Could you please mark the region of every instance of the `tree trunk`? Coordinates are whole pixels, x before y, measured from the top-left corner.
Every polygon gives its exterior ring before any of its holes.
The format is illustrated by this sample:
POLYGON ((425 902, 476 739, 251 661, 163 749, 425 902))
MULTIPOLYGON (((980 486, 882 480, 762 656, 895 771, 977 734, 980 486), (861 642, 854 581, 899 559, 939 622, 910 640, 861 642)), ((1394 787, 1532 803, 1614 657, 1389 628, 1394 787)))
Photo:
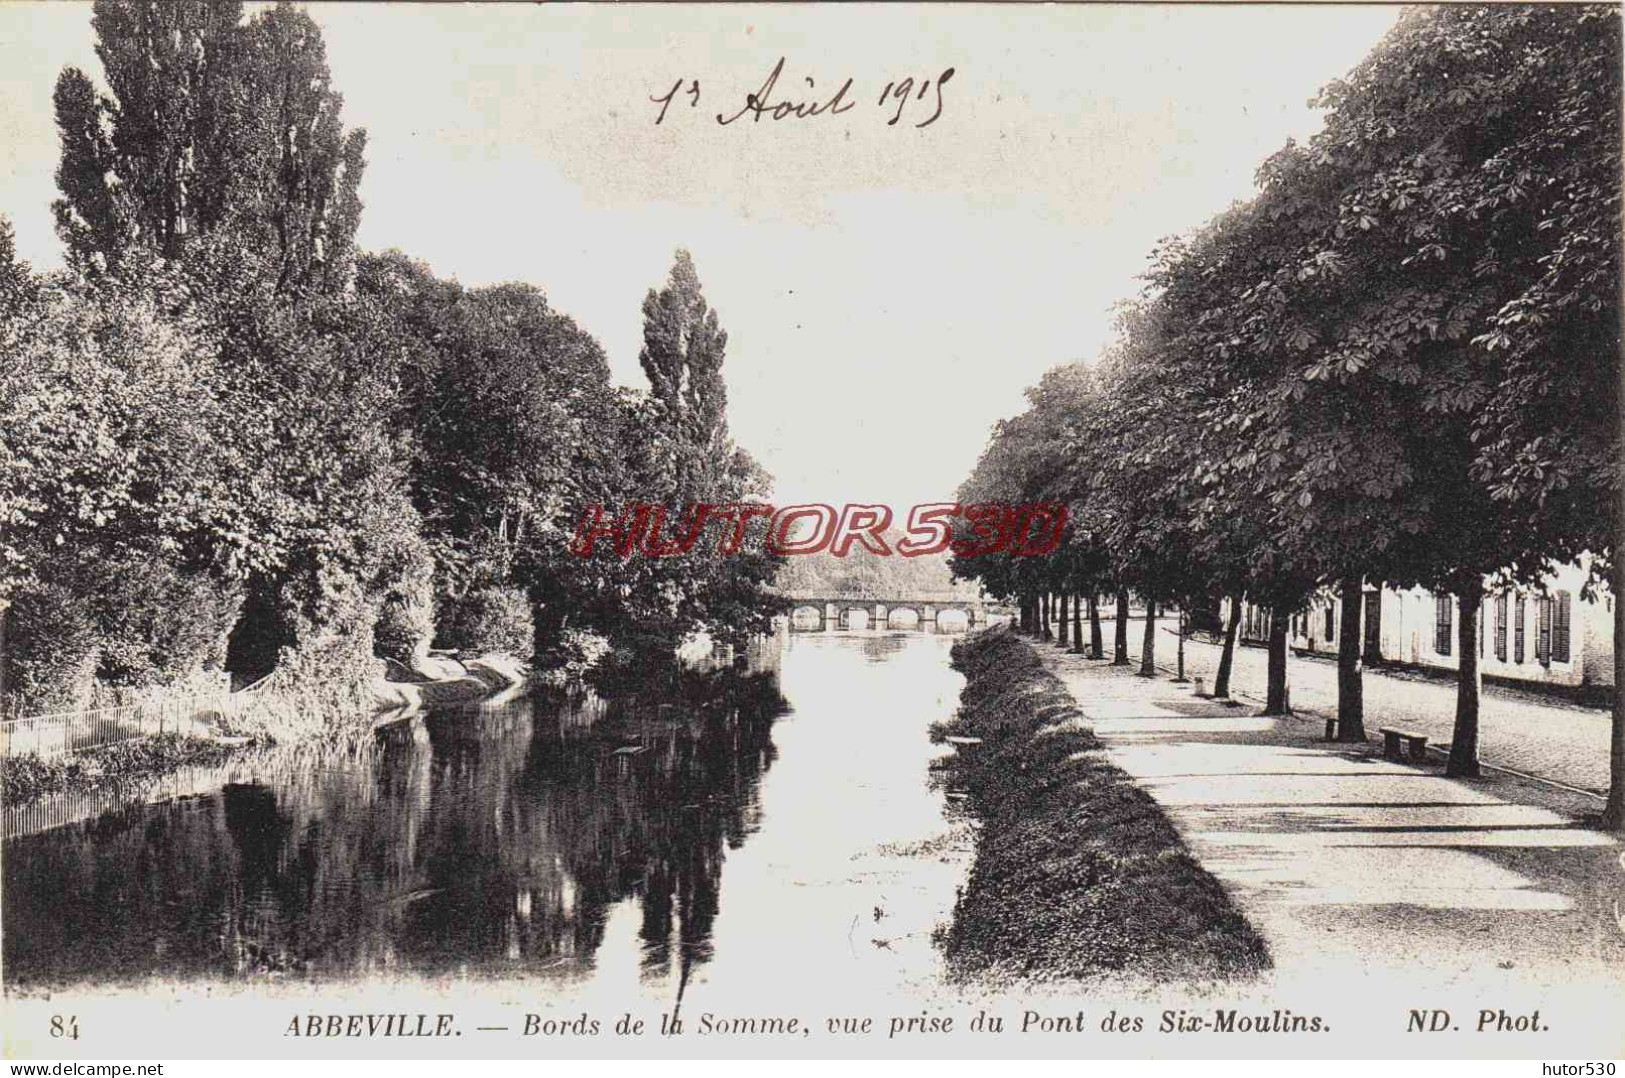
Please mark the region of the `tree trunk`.
POLYGON ((1075 593, 1073 597, 1072 610, 1073 614, 1072 629, 1072 652, 1081 653, 1085 651, 1083 640, 1082 625, 1082 614, 1085 598, 1081 593, 1075 593))
POLYGON ((1023 594, 1018 597, 1018 631, 1025 633, 1029 632, 1031 623, 1029 602, 1027 596, 1023 594))
MULTIPOLYGON (((1620 686, 1620 670, 1625 670, 1625 554, 1615 542, 1614 551, 1614 734, 1609 742, 1609 798, 1602 808, 1602 826, 1619 834, 1625 834, 1625 686, 1620 686)), ((1614 493, 1614 536, 1625 535, 1625 484, 1614 493)), ((1625 397, 1620 397, 1620 434, 1625 437, 1625 397)), ((1625 390, 1625 362, 1620 367, 1620 390, 1625 390)))
POLYGON ((1287 634, 1289 617, 1286 612, 1278 608, 1272 608, 1269 617, 1268 642, 1268 669, 1266 702, 1263 715, 1280 715, 1289 714, 1287 664, 1288 655, 1287 634))
POLYGON ((1057 596, 1058 608, 1057 643, 1063 649, 1068 646, 1068 610, 1067 595, 1064 591, 1057 596))
POLYGON ((1117 592, 1116 605, 1116 617, 1114 637, 1114 654, 1113 665, 1129 665, 1128 638, 1127 624, 1129 611, 1129 598, 1126 590, 1121 589, 1117 592))
POLYGON ((1188 616, 1189 598, 1180 599, 1178 619, 1176 624, 1177 654, 1176 681, 1183 683, 1188 681, 1185 674, 1185 645, 1188 626, 1187 621, 1188 616))
POLYGON ((1366 736, 1363 721, 1363 687, 1361 634, 1362 624, 1363 577, 1349 576, 1340 581, 1340 602, 1338 668, 1338 742, 1365 742, 1366 736))
POLYGON ((1476 578, 1463 588, 1459 596, 1458 642, 1460 655, 1456 714, 1449 757, 1445 773, 1447 777, 1478 777, 1480 773, 1478 754, 1479 711, 1481 691, 1481 675, 1479 662, 1478 625, 1483 593, 1482 581, 1476 578))
POLYGON ((1244 593, 1239 591, 1230 597, 1230 616, 1226 627, 1221 655, 1213 690, 1215 698, 1228 699, 1230 695, 1230 681, 1233 668, 1234 651, 1241 621, 1244 593))
POLYGON ((1156 604, 1154 600, 1146 599, 1146 623, 1143 637, 1141 662, 1138 675, 1144 677, 1155 677, 1154 659, 1155 655, 1156 604))
POLYGON ((1053 638, 1051 623, 1051 595, 1047 590, 1042 593, 1040 601, 1041 615, 1041 638, 1047 642, 1053 638))
MULTIPOLYGON (((1610 751, 1610 784, 1602 819, 1603 826, 1610 831, 1625 834, 1625 687, 1620 684, 1621 671, 1625 671, 1625 551, 1620 550, 1619 537, 1625 534, 1625 482, 1615 488, 1613 531, 1614 536, 1612 585, 1614 612, 1614 637, 1613 646, 1615 678, 1610 751)), ((1621 445, 1625 445, 1625 354, 1618 365, 1616 433, 1621 445)), ((1620 281, 1621 298, 1625 298, 1625 276, 1620 281)))
MULTIPOLYGON (((1625 484, 1621 484, 1615 495, 1615 527, 1616 543, 1613 553, 1612 589, 1614 600, 1614 654, 1615 688, 1613 701, 1610 755, 1610 785, 1602 819, 1603 828, 1625 835, 1625 687, 1620 686, 1620 671, 1625 671, 1625 553, 1617 543, 1617 537, 1625 533, 1625 484)), ((1625 395, 1620 397, 1621 419, 1621 435, 1625 438, 1625 395)), ((1625 393, 1625 362, 1621 362, 1621 392, 1625 393)))
POLYGON ((533 646, 536 656, 543 656, 559 645, 562 639, 566 623, 566 615, 561 605, 555 602, 533 604, 533 646))
POLYGON ((1104 657, 1103 641, 1099 613, 1098 593, 1091 592, 1088 597, 1088 602, 1090 626, 1090 657, 1097 660, 1104 657))

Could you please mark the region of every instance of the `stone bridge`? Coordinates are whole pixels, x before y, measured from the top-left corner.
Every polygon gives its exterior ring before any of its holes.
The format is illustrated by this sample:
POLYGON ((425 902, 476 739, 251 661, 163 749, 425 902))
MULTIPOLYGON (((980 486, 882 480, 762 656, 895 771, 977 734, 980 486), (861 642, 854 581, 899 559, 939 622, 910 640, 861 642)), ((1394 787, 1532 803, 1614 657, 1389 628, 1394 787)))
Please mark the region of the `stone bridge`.
POLYGON ((871 626, 889 625, 894 614, 900 611, 912 611, 919 627, 935 627, 943 611, 963 612, 969 627, 987 624, 989 612, 987 600, 949 593, 889 597, 837 596, 820 593, 796 591, 779 593, 790 605, 789 612, 792 628, 799 621, 808 621, 808 612, 817 617, 819 630, 851 627, 854 612, 862 612, 871 626))

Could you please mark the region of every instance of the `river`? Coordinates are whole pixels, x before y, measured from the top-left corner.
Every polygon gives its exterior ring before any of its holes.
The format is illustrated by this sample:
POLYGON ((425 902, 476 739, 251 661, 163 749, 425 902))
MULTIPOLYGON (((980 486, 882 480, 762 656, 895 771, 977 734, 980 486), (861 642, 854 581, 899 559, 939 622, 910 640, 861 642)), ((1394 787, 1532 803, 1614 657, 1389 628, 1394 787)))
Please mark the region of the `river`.
POLYGON ((772 983, 777 1007, 801 999, 927 998, 943 985, 944 970, 931 931, 947 924, 968 864, 972 831, 931 777, 927 726, 952 714, 962 679, 948 667, 949 635, 909 631, 780 633, 752 660, 752 673, 717 673, 672 698, 528 700, 438 711, 384 729, 363 748, 271 754, 234 768, 220 785, 9 838, 4 845, 4 962, 8 991, 119 990, 163 984, 180 990, 253 991, 269 983, 353 987, 356 982, 443 989, 524 981, 528 1000, 561 1009, 595 999, 740 1009, 772 983))

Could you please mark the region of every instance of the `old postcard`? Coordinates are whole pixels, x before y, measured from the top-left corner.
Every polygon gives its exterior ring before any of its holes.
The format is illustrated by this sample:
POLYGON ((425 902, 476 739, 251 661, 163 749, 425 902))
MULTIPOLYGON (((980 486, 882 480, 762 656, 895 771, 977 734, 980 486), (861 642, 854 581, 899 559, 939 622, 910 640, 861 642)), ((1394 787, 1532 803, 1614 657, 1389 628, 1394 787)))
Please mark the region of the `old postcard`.
POLYGON ((0 0, 0 726, 4 1047, 10 1060, 661 1057, 1476 1058, 1600 1066, 1625 1052, 1625 717, 1615 687, 1621 647, 1621 9, 1612 5, 579 5, 0 0))

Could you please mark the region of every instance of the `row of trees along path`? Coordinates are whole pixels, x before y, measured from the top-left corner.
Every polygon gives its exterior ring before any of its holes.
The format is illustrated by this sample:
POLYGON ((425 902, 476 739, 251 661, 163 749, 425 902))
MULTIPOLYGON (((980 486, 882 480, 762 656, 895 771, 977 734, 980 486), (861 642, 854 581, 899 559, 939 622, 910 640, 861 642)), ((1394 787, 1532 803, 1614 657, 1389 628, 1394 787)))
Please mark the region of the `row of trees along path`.
MULTIPOLYGON (((1424 587, 1459 598, 1460 665, 1448 775, 1478 775, 1478 624, 1486 584, 1537 587, 1553 564, 1591 555, 1592 585, 1625 596, 1614 544, 1625 519, 1621 464, 1620 241, 1620 11, 1610 7, 1450 6, 1409 10, 1366 60, 1318 95, 1325 127, 1305 145, 1290 142, 1258 167, 1256 195, 1152 251, 1143 294, 1119 307, 1115 342, 1095 361, 1054 368, 1030 391, 1027 411, 1002 423, 959 494, 962 503, 1062 502, 1070 508, 1064 544, 1049 557, 957 557, 955 571, 1021 603, 1024 624, 1080 626, 1079 603, 1094 614, 1101 595, 1125 612, 1131 592, 1150 606, 1229 599, 1228 650, 1243 596, 1272 611, 1267 712, 1285 709, 1287 621, 1319 592, 1341 597, 1339 738, 1365 739, 1358 617, 1365 582, 1424 587)), ((1625 715, 1615 697, 1605 826, 1625 829, 1625 715)), ((1625 606, 1615 603, 1615 669, 1625 668, 1625 606)), ((1125 618, 1118 617, 1115 657, 1129 662, 1125 618)), ((1146 632, 1140 662, 1150 673, 1156 638, 1146 632)))

